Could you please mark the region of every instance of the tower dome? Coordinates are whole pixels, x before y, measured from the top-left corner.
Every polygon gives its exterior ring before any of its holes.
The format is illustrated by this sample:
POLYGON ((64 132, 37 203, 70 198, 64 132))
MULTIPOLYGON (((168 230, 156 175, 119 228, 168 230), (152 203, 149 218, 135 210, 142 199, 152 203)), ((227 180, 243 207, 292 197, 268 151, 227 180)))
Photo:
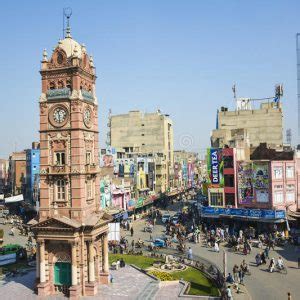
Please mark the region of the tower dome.
POLYGON ((83 48, 85 49, 85 47, 81 46, 78 42, 73 39, 70 32, 70 27, 67 27, 66 32, 66 37, 62 40, 59 41, 57 47, 61 48, 66 53, 67 57, 68 58, 73 56, 77 56, 78 58, 82 58, 82 55, 84 51, 83 48))

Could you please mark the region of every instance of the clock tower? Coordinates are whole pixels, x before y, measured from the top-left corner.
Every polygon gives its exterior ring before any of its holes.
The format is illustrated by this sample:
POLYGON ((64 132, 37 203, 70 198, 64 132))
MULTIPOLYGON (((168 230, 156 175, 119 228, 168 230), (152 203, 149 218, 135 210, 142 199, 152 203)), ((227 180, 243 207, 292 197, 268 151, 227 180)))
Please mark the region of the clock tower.
POLYGON ((56 45, 50 58, 44 49, 41 65, 42 92, 39 100, 40 110, 40 147, 41 151, 40 166, 40 205, 38 221, 32 226, 37 242, 37 286, 38 294, 42 296, 58 293, 63 293, 75 299, 82 295, 96 295, 98 284, 108 282, 108 225, 112 218, 100 209, 100 197, 98 151, 98 105, 95 90, 96 75, 92 56, 87 53, 84 44, 80 44, 71 37, 70 27, 66 31, 66 37, 56 45))

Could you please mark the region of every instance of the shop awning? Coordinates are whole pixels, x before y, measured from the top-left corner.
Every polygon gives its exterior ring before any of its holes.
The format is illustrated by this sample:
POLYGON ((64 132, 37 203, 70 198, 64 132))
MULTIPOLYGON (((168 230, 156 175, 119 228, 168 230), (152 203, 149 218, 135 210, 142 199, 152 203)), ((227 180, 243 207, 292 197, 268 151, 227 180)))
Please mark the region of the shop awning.
POLYGON ((10 197, 6 198, 5 197, 5 201, 6 205, 8 203, 12 203, 19 202, 24 200, 23 195, 24 194, 20 194, 20 195, 10 197))

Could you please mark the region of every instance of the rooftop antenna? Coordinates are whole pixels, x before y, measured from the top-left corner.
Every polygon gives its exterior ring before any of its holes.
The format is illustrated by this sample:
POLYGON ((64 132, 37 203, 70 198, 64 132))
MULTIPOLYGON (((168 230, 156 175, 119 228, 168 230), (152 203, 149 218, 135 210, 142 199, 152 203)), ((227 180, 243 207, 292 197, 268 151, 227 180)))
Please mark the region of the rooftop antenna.
POLYGON ((65 22, 66 24, 65 20, 67 19, 67 28, 71 27, 70 26, 70 25, 69 21, 72 14, 72 9, 69 7, 65 7, 67 8, 63 8, 63 40, 65 37, 65 22))
POLYGON ((236 85, 234 82, 234 86, 233 84, 232 88, 233 93, 234 97, 235 102, 237 100, 236 93, 236 85))

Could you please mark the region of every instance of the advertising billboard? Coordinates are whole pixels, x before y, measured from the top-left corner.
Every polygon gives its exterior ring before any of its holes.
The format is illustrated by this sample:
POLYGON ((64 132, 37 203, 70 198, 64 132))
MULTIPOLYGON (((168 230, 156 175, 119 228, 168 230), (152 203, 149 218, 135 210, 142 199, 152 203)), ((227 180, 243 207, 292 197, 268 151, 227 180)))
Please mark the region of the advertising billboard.
POLYGON ((269 203, 269 169, 268 162, 237 162, 237 170, 238 192, 238 200, 240 204, 250 204, 255 202, 260 203, 269 203))
POLYGON ((255 197, 257 202, 262 203, 268 203, 269 201, 269 170, 268 163, 253 163, 253 183, 255 191, 255 197))
POLYGON ((238 192, 238 200, 240 204, 249 204, 253 202, 254 202, 253 183, 253 174, 252 163, 242 162, 238 162, 237 167, 238 192))
POLYGON ((208 148, 207 151, 207 163, 208 183, 209 185, 217 187, 223 187, 224 185, 223 169, 224 165, 222 154, 222 149, 216 148, 208 148))

